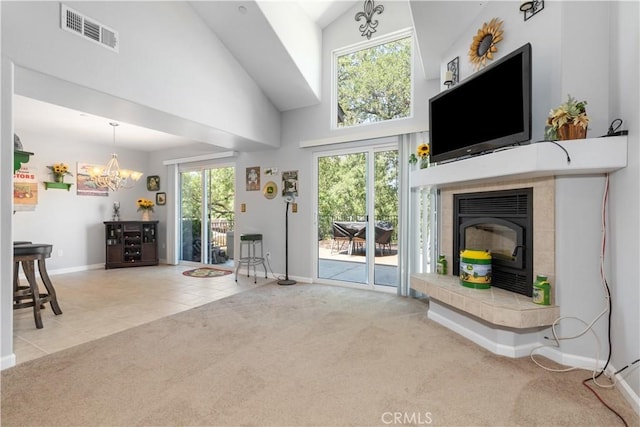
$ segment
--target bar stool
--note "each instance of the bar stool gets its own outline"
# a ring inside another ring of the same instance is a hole
[[[254,283],[257,283],[256,265],[262,264],[265,272],[265,278],[267,278],[267,269],[265,264],[263,255],[262,234],[241,234],[240,239],[240,247],[238,264],[235,273],[235,280],[237,283],[238,271],[243,264],[247,264],[247,278],[250,274],[249,270],[252,265],[253,266],[254,276]],[[256,256],[256,244],[259,244],[260,248],[260,257]],[[243,251],[246,246],[248,254],[247,256],[243,256]]]
[[[14,244],[14,272],[13,276],[14,298],[14,309],[33,307],[36,328],[41,329],[43,326],[40,311],[44,306],[45,303],[50,303],[54,314],[58,315],[63,314],[58,304],[54,287],[47,273],[45,259],[51,257],[52,245],[48,244],[39,244],[23,243],[21,244]],[[38,271],[48,293],[40,293],[35,273],[35,261],[38,260]],[[18,279],[18,275],[20,263],[30,286],[20,286]]]
[[[13,279],[14,285],[14,292],[20,285],[19,286],[18,270],[14,268],[14,275]],[[32,241],[15,241],[13,242],[14,246],[17,245],[32,244]]]

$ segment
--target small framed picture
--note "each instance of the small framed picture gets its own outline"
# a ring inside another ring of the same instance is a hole
[[[155,175],[151,176],[147,176],[147,190],[150,191],[156,191],[160,190],[160,177]]]
[[[261,186],[260,181],[260,166],[255,166],[246,168],[246,191],[259,191]]]
[[[156,205],[165,205],[166,203],[166,193],[164,192],[159,192],[157,193],[156,194]]]
[[[298,198],[298,171],[286,171],[282,173],[282,196],[284,197],[288,195],[291,195]]]

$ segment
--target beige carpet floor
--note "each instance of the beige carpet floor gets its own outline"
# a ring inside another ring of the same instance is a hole
[[[280,286],[270,284],[31,361],[2,372],[1,426],[165,426],[236,426],[433,425],[444,426],[524,426],[535,425],[572,426],[614,426],[623,424],[580,384],[590,374],[583,371],[564,374],[551,373],[538,368],[528,358],[512,359],[496,356],[426,318],[426,302],[379,293],[319,285]],[[597,389],[600,394],[625,417],[630,426],[638,425],[638,418],[616,390]]]

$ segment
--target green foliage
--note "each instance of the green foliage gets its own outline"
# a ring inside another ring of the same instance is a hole
[[[234,194],[235,172],[233,167],[227,167],[225,168],[218,168],[209,170],[207,187],[209,190],[209,217],[212,219],[224,219],[233,221],[234,217]]]
[[[318,163],[319,174],[318,179],[319,238],[324,239],[330,237],[332,221],[336,219],[346,220],[351,219],[356,220],[358,216],[364,215],[366,207],[365,186],[366,155],[362,153],[342,155],[319,158]]]
[[[234,222],[234,186],[235,180],[233,167],[206,169],[204,176],[208,193],[209,208],[207,212],[209,220],[224,219]],[[181,218],[190,222],[194,234],[199,236],[201,229],[201,221],[203,205],[202,188],[202,171],[194,171],[181,173]]]
[[[339,57],[337,78],[338,86],[338,104],[344,112],[344,120],[338,126],[349,126],[358,124],[376,122],[409,116],[411,109],[411,61],[412,39],[408,38],[365,49]]]
[[[184,219],[198,219],[201,217],[202,207],[202,192],[201,188],[202,184],[201,171],[194,171],[192,172],[185,172],[181,174],[181,217]]]
[[[332,234],[332,224],[334,220],[360,221],[365,219],[367,202],[366,181],[367,157],[366,153],[351,154],[322,157],[318,159],[318,215],[319,239],[330,239]],[[396,150],[375,153],[374,167],[375,209],[375,220],[390,220],[397,227],[398,197],[398,154]]]
[[[392,151],[377,152],[375,155],[375,175],[374,179],[375,195],[375,218],[378,220],[391,220],[397,217],[398,211],[398,193],[399,189],[398,176],[398,152],[394,150]],[[392,221],[395,227],[397,221]]]

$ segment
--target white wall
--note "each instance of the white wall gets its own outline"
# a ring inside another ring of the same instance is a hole
[[[386,135],[397,135],[425,129],[427,125],[427,99],[437,92],[438,82],[428,82],[422,79],[418,59],[413,59],[416,77],[414,84],[414,118],[347,129],[330,130],[331,75],[330,67],[333,50],[367,40],[358,31],[359,23],[353,19],[355,13],[362,10],[362,4],[357,4],[323,31],[323,55],[322,100],[320,105],[288,111],[282,114],[282,142],[278,152],[267,152],[245,153],[238,158],[236,174],[237,181],[236,208],[236,237],[239,233],[258,232],[263,233],[264,247],[272,253],[272,266],[275,273],[285,273],[285,253],[284,240],[285,230],[284,203],[281,196],[269,201],[259,192],[246,192],[244,184],[245,168],[258,165],[262,167],[277,167],[280,171],[299,170],[299,185],[298,214],[289,213],[289,275],[301,280],[310,280],[313,274],[314,256],[312,246],[318,237],[314,219],[312,191],[313,150],[332,148],[327,146],[312,148],[317,143],[336,144],[347,141],[371,139]],[[412,26],[407,3],[401,2],[385,3],[385,12],[380,18],[378,30],[372,38]],[[281,175],[270,178],[262,175],[262,186],[267,180],[273,179],[281,191]],[[247,213],[239,213],[240,203],[247,203]],[[300,148],[301,143],[309,143],[310,148]]]
[[[311,178],[311,156],[295,146],[287,145],[276,152],[268,151],[240,155],[237,161],[236,176],[236,219],[235,234],[236,238],[235,255],[239,255],[239,245],[238,236],[243,233],[263,233],[264,252],[271,252],[271,266],[275,274],[285,274],[285,202],[281,196],[282,188],[282,171],[297,170],[299,179],[298,213],[289,212],[289,276],[300,280],[309,281],[311,276],[310,266],[312,249],[309,231],[313,228],[311,224],[312,219],[310,186]],[[270,200],[264,197],[262,191],[246,191],[245,179],[246,167],[261,166],[261,187],[271,180],[277,184],[278,196]],[[264,172],[265,168],[277,168],[281,172],[275,176],[266,176]],[[240,213],[240,203],[246,203],[246,213]]]
[[[482,10],[478,18],[468,30],[462,33],[458,40],[454,41],[448,54],[443,60],[442,68],[444,73],[447,62],[458,55],[460,59],[460,81],[464,81],[476,72],[469,60],[468,53],[469,47],[476,32],[485,23],[496,17],[500,18],[503,22],[504,39],[496,45],[498,50],[494,55],[494,61],[500,58],[527,43],[532,43],[532,53],[533,92],[532,107],[532,141],[543,140],[545,120],[552,105],[557,104],[567,95],[562,95],[559,86],[559,75],[561,67],[560,54],[558,43],[558,32],[551,29],[560,27],[559,3],[546,2],[544,10],[528,21],[524,23],[522,14],[512,2],[489,2]],[[469,109],[482,108],[482,100],[474,100],[470,102]],[[500,88],[496,86],[495,91],[499,92]],[[493,61],[488,61],[486,65],[490,65]],[[499,112],[495,113],[499,118]]]
[[[533,141],[543,138],[545,121],[550,109],[565,101],[568,94],[588,102],[587,111],[591,119],[588,137],[605,135],[609,124],[616,116],[625,119],[625,128],[632,130],[629,139],[629,162],[627,168],[612,174],[610,208],[611,216],[607,264],[614,308],[612,317],[613,365],[619,369],[637,358],[640,351],[638,320],[640,301],[637,282],[628,279],[635,276],[638,263],[639,219],[638,186],[639,181],[638,116],[638,3],[623,2],[545,2],[545,9],[526,22],[512,2],[492,2],[487,4],[477,22],[453,44],[449,58],[460,55],[462,79],[474,72],[467,59],[467,50],[476,29],[495,16],[504,19],[505,39],[498,44],[498,58],[527,42],[532,43],[533,61]],[[600,250],[600,208],[604,177],[590,178],[564,178],[558,180],[556,198],[559,202],[556,219],[557,269],[558,302],[562,316],[575,316],[590,323],[605,305],[598,267]],[[561,349],[567,359],[575,361],[595,359],[597,346],[589,333],[580,339],[562,342]],[[594,329],[601,341],[600,359],[607,358],[607,318],[600,318]],[[578,321],[562,321],[559,329],[563,335],[569,335],[581,329]],[[637,368],[628,383],[636,397],[640,392],[639,374]]]
[[[0,90],[2,94],[0,108],[0,203],[0,259],[0,283],[7,284],[12,282],[13,258],[12,231],[12,216],[11,211],[13,192],[13,131],[11,110],[13,97],[4,95],[13,93],[13,65],[2,55],[0,65]],[[13,352],[13,287],[4,285],[0,287],[0,370],[15,364],[15,356]]]
[[[609,254],[607,271],[612,294],[613,313],[612,320],[612,339],[614,344],[612,358],[612,365],[619,369],[636,359],[640,353],[640,323],[637,318],[640,311],[640,287],[638,283],[638,265],[640,265],[640,250],[638,244],[640,240],[640,90],[638,77],[640,74],[639,39],[640,6],[638,2],[614,2],[611,11],[611,38],[609,47],[611,54],[611,76],[609,83],[611,106],[609,121],[619,118],[625,121],[622,128],[629,130],[628,145],[628,164],[626,168],[612,174],[609,216]],[[640,369],[636,368],[626,380],[636,396],[640,395]]]
[[[468,47],[478,27],[495,16],[504,19],[505,40],[498,45],[498,58],[527,42],[532,42],[534,63],[534,139],[541,139],[548,110],[566,99],[567,93],[588,101],[588,111],[593,120],[590,136],[602,135],[613,118],[622,117],[629,131],[629,167],[612,174],[609,271],[614,303],[613,328],[613,364],[619,368],[635,359],[640,351],[637,314],[640,310],[637,280],[638,244],[640,240],[639,211],[640,191],[638,187],[640,168],[638,86],[638,4],[634,2],[604,3],[546,2],[544,10],[525,23],[513,2],[489,2],[476,22],[454,42],[442,64],[459,55],[462,79],[471,73],[467,58]],[[290,215],[290,275],[308,279],[312,273],[313,218],[311,192],[312,152],[298,147],[301,141],[339,142],[427,129],[426,100],[440,88],[440,82],[417,79],[415,87],[417,104],[414,118],[386,124],[330,131],[329,74],[324,66],[321,105],[283,113],[280,150],[241,154],[237,161],[236,232],[262,232],[265,240],[265,249],[272,252],[273,268],[276,273],[284,273],[284,205],[281,196],[269,201],[259,192],[247,192],[244,188],[244,169],[249,166],[276,167],[281,171],[298,170],[300,183],[299,213]],[[214,106],[203,105],[205,97],[220,99],[219,95],[176,92],[169,102],[155,97],[151,90],[167,86],[170,91],[183,84],[183,74],[169,66],[166,73],[148,72],[142,77],[140,71],[130,70],[141,90],[116,80],[105,85],[85,70],[76,71],[46,51],[44,43],[26,34],[27,39],[9,47],[11,54],[25,67],[35,67],[81,84],[97,86],[126,98],[175,111],[189,112],[194,118],[207,111],[207,123],[218,124]],[[323,61],[331,61],[331,50],[362,40],[352,16],[361,9],[359,4],[325,30],[323,36]],[[582,286],[588,286],[590,302],[578,314],[586,318],[597,308],[598,279],[591,274],[579,283],[575,292],[561,295],[566,307],[576,307],[583,295]],[[409,16],[402,2],[386,3],[378,34],[410,26]],[[127,6],[138,12],[166,19],[175,12],[186,23],[193,23],[193,17],[177,4],[140,3]],[[3,55],[7,43],[5,35],[6,9],[23,15],[36,7],[36,21],[48,23],[54,14],[53,3],[24,6],[3,2]],[[120,26],[122,4],[95,3],[83,11],[115,27]],[[3,358],[11,339],[11,329],[6,326],[11,314],[3,293],[2,330]],[[590,215],[580,215],[570,223],[577,230],[593,226],[595,208],[589,205]],[[155,153],[149,161],[146,171],[166,178],[161,155]],[[573,355],[593,357],[592,344],[584,342],[566,347]],[[590,233],[588,241],[582,243],[592,259],[599,244],[599,233]],[[231,119],[248,135],[255,126],[245,122],[243,113]],[[47,194],[47,202],[55,206],[62,197],[75,198],[57,193]],[[38,154],[48,152],[46,161],[59,159],[57,153],[40,146]],[[11,224],[11,215],[2,210],[2,232]],[[225,105],[231,111],[247,112],[249,107],[233,103]],[[3,279],[10,279],[5,271],[8,247],[2,246]],[[636,395],[640,394],[637,371],[629,383]],[[268,123],[264,140],[280,139]],[[62,37],[50,23],[45,32],[55,40]],[[213,89],[214,83],[189,77],[188,81]],[[560,193],[572,200],[572,186],[561,185]],[[8,22],[12,40],[24,30]],[[577,258],[568,258],[566,268],[583,265]],[[74,47],[70,52],[83,53],[88,49],[70,40]],[[96,217],[90,219],[99,225],[100,207],[91,206]],[[252,99],[253,86],[249,84],[249,93],[241,91],[243,100]],[[217,47],[208,60],[227,55]],[[571,240],[572,229],[563,229],[561,234]],[[239,213],[239,203],[247,203],[247,213]],[[193,64],[196,59],[185,54],[181,59]],[[145,47],[159,54],[155,42]],[[215,78],[227,84],[226,73]],[[198,101],[193,105],[185,105],[193,96]],[[3,141],[7,141],[8,132],[3,125]],[[271,109],[267,107],[268,121],[272,118]],[[108,56],[106,51],[91,56]],[[281,188],[281,176],[274,179]],[[3,91],[8,87],[3,75]],[[263,186],[269,177],[262,175]],[[7,100],[3,92],[3,109]],[[107,71],[115,70],[111,63]],[[3,172],[8,162],[3,160]],[[3,193],[3,207],[7,196]]]
[[[589,101],[587,111],[592,118],[588,136],[595,137],[606,134],[609,123],[618,116],[625,121],[624,128],[629,129],[627,167],[611,175],[608,239],[606,262],[606,273],[612,296],[612,367],[619,369],[636,359],[640,353],[640,331],[638,325],[640,302],[637,280],[633,280],[640,257],[637,243],[640,239],[639,176],[640,165],[638,143],[639,110],[638,69],[638,31],[639,15],[637,2],[563,2],[562,7],[562,60],[561,87],[564,92]],[[565,299],[568,303],[560,306],[562,315],[575,315],[589,321],[598,313],[603,302],[599,274],[593,267],[599,263],[600,232],[598,220],[599,200],[587,207],[585,200],[602,194],[601,185],[585,185],[574,181],[573,185],[558,184],[565,189],[560,192],[576,215],[559,233],[564,233],[564,244],[574,248],[561,265],[574,292]],[[563,352],[593,358],[593,342],[587,338],[579,341],[563,344]],[[636,367],[626,383],[634,395],[636,410],[640,410],[640,370]],[[601,319],[595,328],[600,339],[607,342],[607,319]],[[584,265],[589,265],[590,274],[579,277]],[[604,343],[601,355],[603,361],[609,354]],[[603,57],[593,56],[594,51],[606,52]]]
[[[606,295],[600,280],[600,256],[602,196],[604,189],[604,176],[594,177],[556,177],[556,204],[555,216],[556,226],[556,275],[555,292],[556,304],[560,306],[560,317],[571,317],[560,322],[557,330],[562,338],[576,336],[607,307]],[[599,346],[591,332],[577,338],[561,342],[559,350],[569,357],[574,356],[587,360],[599,358],[605,361],[607,353],[607,319],[604,315],[595,324],[593,330],[599,338]]]
[[[414,73],[414,95],[413,114],[411,118],[401,119],[370,125],[336,129],[331,129],[332,73],[331,65],[334,50],[366,41],[357,28],[361,25],[353,18],[356,13],[362,10],[362,4],[359,3],[323,30],[323,46],[322,95],[320,104],[286,113],[285,117],[291,124],[304,126],[304,130],[296,143],[311,146],[318,144],[335,143],[422,131],[426,130],[428,123],[428,98],[438,92],[438,82],[424,80],[419,59],[415,56],[413,61]],[[389,2],[384,5],[384,13],[375,17],[380,21],[376,32],[372,36],[372,40],[382,35],[409,28],[413,25],[407,2]]]
[[[118,54],[59,28],[60,16],[60,2],[1,2],[3,40],[2,53],[24,68],[33,70],[123,99],[128,100],[270,146],[278,146],[280,138],[279,113],[231,54],[195,13],[187,2],[72,2],[67,5],[120,33],[120,49]]]
[[[171,118],[174,133],[185,136],[202,135],[207,142],[222,142],[228,147],[239,142],[276,148],[280,142],[280,114],[219,40],[205,25],[186,2],[72,2],[69,6],[118,31],[121,43],[118,54],[60,29],[60,2],[8,2],[0,2],[2,55],[2,167],[3,175],[1,223],[2,241],[2,283],[11,281],[11,239],[18,235],[25,239],[33,234],[21,221],[30,222],[43,211],[22,217],[13,229],[11,178],[11,143],[13,134],[11,97],[14,91],[14,64],[16,80],[30,79],[30,87],[22,88],[28,96],[98,115],[166,131],[165,123],[158,123],[157,116]],[[82,227],[75,239],[85,238],[85,255],[66,251],[61,259],[51,259],[51,267],[72,265],[76,267],[99,262],[99,255],[91,251],[95,244],[90,239],[100,235],[98,229],[108,210],[98,201],[72,199],[70,194],[60,195],[60,190],[50,191],[42,201],[57,208],[60,200],[71,199],[73,216],[87,208],[88,218],[79,221]],[[3,287],[1,319],[0,360],[3,368],[13,363],[12,342],[12,316],[10,288]],[[66,245],[59,235],[53,235],[42,228],[34,240],[49,241],[57,245]],[[100,94],[96,99],[82,97],[87,94]],[[89,154],[78,150],[85,158],[77,160],[90,160]],[[56,82],[55,87],[46,87],[52,82]],[[43,145],[39,153],[47,152]],[[37,162],[49,160],[41,157]],[[182,128],[183,133],[174,132]]]
[[[146,188],[146,176],[148,176],[147,153],[121,149],[116,150],[122,167],[146,172],[144,176],[133,188],[109,193],[107,197],[77,195],[75,182],[77,174],[76,167],[77,162],[100,164],[105,164],[110,158],[114,148],[110,145],[82,144],[70,145],[53,135],[41,135],[36,130],[22,129],[15,129],[24,146],[34,153],[27,165],[31,173],[35,173],[38,184],[38,203],[34,211],[16,212],[13,217],[13,240],[23,240],[53,244],[52,257],[46,261],[48,272],[104,264],[105,258],[104,235],[103,221],[111,220],[113,201],[121,202],[121,220],[139,220],[141,215],[137,211],[136,200],[142,197],[155,200],[155,192],[148,192]],[[65,176],[65,182],[74,184],[69,191],[58,189],[45,189],[43,181],[52,181],[51,171],[46,167],[61,162],[67,164],[74,177]]]
[[[300,6],[287,2],[265,1],[258,1],[257,5],[261,10],[305,79],[311,91],[318,97],[320,96],[322,67],[321,55],[322,45],[322,31],[305,13]]]

